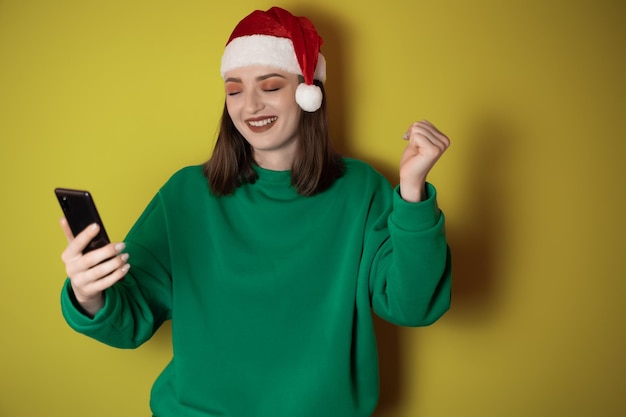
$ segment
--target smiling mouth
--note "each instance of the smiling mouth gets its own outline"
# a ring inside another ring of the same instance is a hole
[[[256,127],[258,128],[267,126],[275,122],[278,118],[277,116],[272,116],[274,117],[269,117],[264,119],[250,120],[247,121],[247,124],[252,127]]]

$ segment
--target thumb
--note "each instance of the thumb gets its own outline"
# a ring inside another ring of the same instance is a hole
[[[63,231],[69,243],[70,242],[74,239],[74,236],[68,223],[66,218],[63,216],[60,220],[60,224]]]

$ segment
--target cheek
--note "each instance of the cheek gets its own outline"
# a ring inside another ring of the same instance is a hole
[[[227,97],[226,102],[226,108],[227,112],[233,121],[235,121],[236,118],[235,117],[237,111],[237,107],[236,103],[233,102],[233,100],[229,100]]]
[[[294,117],[299,118],[300,113],[302,110],[295,100],[295,93],[287,93],[282,95],[275,102],[275,106],[279,108],[283,114],[287,114],[290,117]]]
[[[236,109],[237,107],[234,105],[229,105],[228,101],[227,100],[226,107],[227,113],[237,131],[241,133],[244,128],[244,124],[240,119],[240,118]]]
[[[297,134],[300,122],[300,119],[301,111],[297,110],[292,110],[288,115],[288,120],[285,124],[285,129],[292,135]]]

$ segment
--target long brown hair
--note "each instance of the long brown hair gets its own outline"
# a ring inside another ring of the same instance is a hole
[[[326,96],[322,83],[315,82],[322,90],[323,97],[321,107],[313,113],[302,111],[298,129],[298,145],[291,172],[292,185],[300,195],[311,196],[324,191],[330,187],[336,179],[343,175],[345,168],[342,158],[333,148],[330,140],[326,107]],[[250,145],[236,128],[228,112],[225,103],[221,120],[220,130],[213,153],[210,159],[203,164],[203,173],[207,177],[210,188],[214,195],[220,196],[232,194],[236,188],[246,183],[254,183],[258,177],[253,167],[255,163]]]

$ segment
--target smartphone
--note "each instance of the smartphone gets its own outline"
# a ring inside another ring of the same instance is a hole
[[[88,244],[83,253],[102,247],[109,243],[110,241],[91,195],[89,191],[63,188],[56,188],[55,193],[72,232],[76,236],[88,226],[94,223],[98,224],[100,228],[98,235]]]

